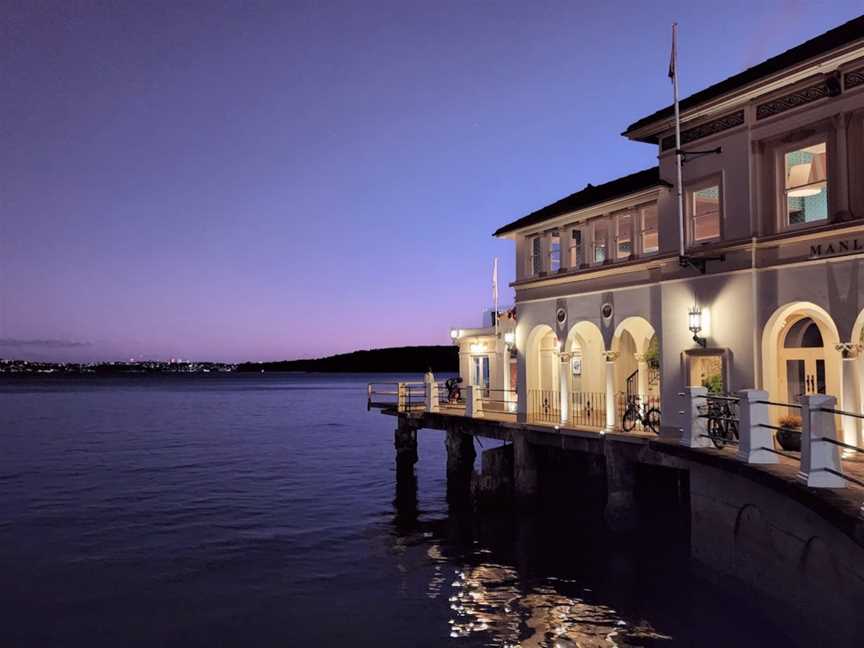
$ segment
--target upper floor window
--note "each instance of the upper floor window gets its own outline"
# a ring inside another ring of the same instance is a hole
[[[643,254],[651,254],[656,253],[659,249],[658,227],[657,204],[650,204],[641,208],[639,214],[640,219],[641,247]]]
[[[550,272],[557,272],[561,267],[561,253],[560,236],[558,232],[550,233],[549,242],[549,266]]]
[[[609,232],[609,222],[608,218],[599,218],[593,221],[593,262],[598,264],[603,263],[609,258],[608,248]]]
[[[720,238],[721,218],[722,209],[721,188],[720,181],[715,179],[695,186],[687,191],[687,206],[689,237],[690,242],[696,244],[712,241]]]
[[[570,233],[569,254],[569,268],[579,268],[587,262],[585,254],[585,241],[584,230],[580,228],[573,228]]]
[[[616,215],[615,220],[616,235],[615,258],[618,260],[628,259],[634,253],[633,240],[633,214],[630,212],[623,212]]]
[[[784,154],[785,178],[784,194],[785,212],[785,226],[792,227],[827,220],[828,214],[827,187],[827,151],[826,142],[822,141],[806,147],[788,151]]]
[[[542,270],[542,245],[540,236],[535,236],[529,239],[528,269],[529,275],[534,276],[539,275]]]

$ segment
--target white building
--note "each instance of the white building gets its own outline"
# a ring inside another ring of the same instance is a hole
[[[864,19],[858,18],[681,101],[684,209],[683,231],[677,213],[673,111],[671,105],[628,126],[623,136],[657,148],[660,166],[586,188],[500,228],[494,235],[515,241],[517,262],[515,338],[512,345],[474,330],[459,337],[462,365],[481,353],[480,338],[495,349],[488,384],[518,392],[518,419],[618,428],[626,395],[637,395],[662,409],[662,433],[676,435],[683,422],[674,399],[687,385],[705,384],[725,393],[749,387],[764,388],[776,402],[793,402],[803,393],[835,394],[841,409],[864,412],[862,341],[864,333]],[[864,446],[860,424],[843,416],[843,440]],[[510,345],[517,355],[515,385],[510,377]],[[459,370],[478,384],[472,365]],[[679,256],[679,236],[684,238],[685,255]]]

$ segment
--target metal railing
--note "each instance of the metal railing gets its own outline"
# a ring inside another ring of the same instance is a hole
[[[482,392],[480,398],[483,411],[495,411],[509,413],[515,413],[517,408],[517,401],[518,397],[516,389],[509,389],[481,388]]]
[[[606,395],[602,392],[572,392],[570,395],[570,403],[569,420],[574,425],[602,428],[606,426]]]
[[[367,411],[373,408],[393,408],[398,407],[399,383],[367,383]]]
[[[529,422],[535,422],[559,424],[561,422],[560,391],[556,390],[535,390],[528,391],[528,408],[527,417]]]

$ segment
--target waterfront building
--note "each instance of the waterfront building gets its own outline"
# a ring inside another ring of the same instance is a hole
[[[802,394],[825,393],[835,396],[841,409],[864,414],[864,130],[864,17],[860,17],[680,101],[683,162],[683,219],[678,218],[673,107],[669,106],[630,124],[622,134],[630,140],[658,148],[659,166],[585,188],[497,229],[495,236],[512,240],[516,246],[515,327],[511,345],[482,336],[499,361],[491,363],[489,382],[514,391],[518,419],[618,429],[623,409],[635,397],[662,410],[661,435],[679,436],[685,416],[675,399],[689,385],[704,385],[716,393],[761,388],[776,402],[795,402]],[[473,357],[485,355],[477,330],[459,336],[461,373],[471,376]],[[838,420],[843,442],[864,446],[861,421],[848,416]],[[509,357],[512,347],[516,358],[514,382]]]

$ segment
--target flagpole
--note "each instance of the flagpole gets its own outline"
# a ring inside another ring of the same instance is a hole
[[[498,336],[499,330],[499,325],[498,321],[499,317],[498,308],[498,257],[496,256],[493,260],[493,302],[495,326],[495,335]]]
[[[683,193],[681,140],[680,129],[679,95],[677,65],[677,23],[672,24],[672,56],[670,67],[673,85],[675,133],[676,167],[677,177],[677,205],[679,225],[679,261],[683,263],[685,255],[685,231]]]

